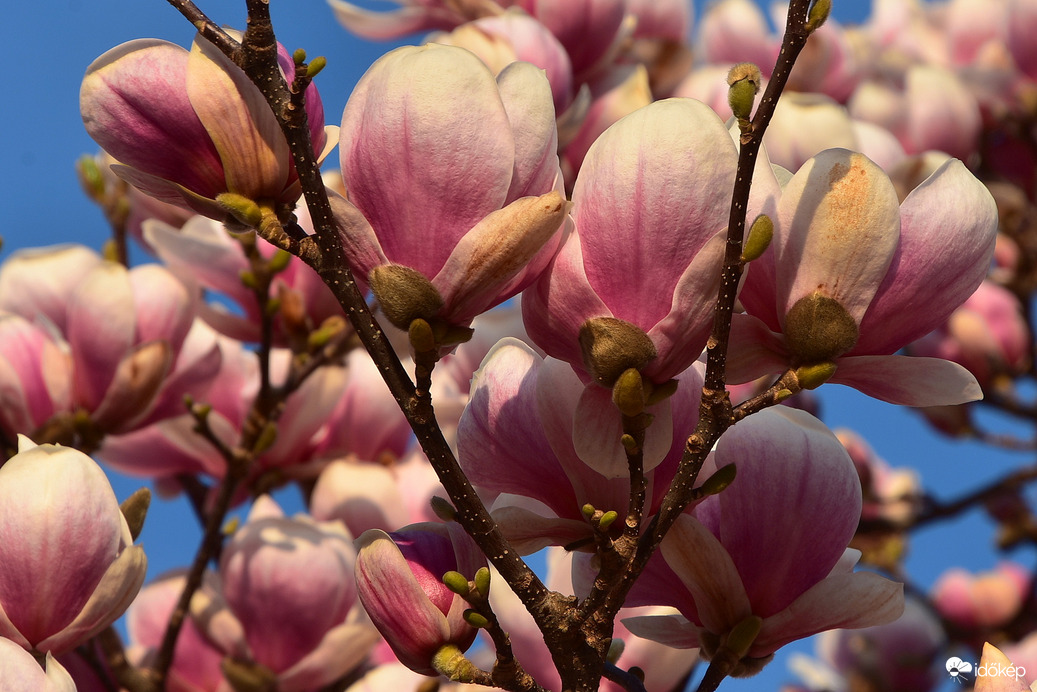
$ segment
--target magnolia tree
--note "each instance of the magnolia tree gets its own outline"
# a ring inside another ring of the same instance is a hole
[[[265,0],[249,0],[246,31],[224,29],[189,0],[169,0],[198,31],[190,48],[142,38],[112,48],[87,68],[79,97],[84,126],[104,151],[79,162],[80,179],[113,228],[103,252],[72,246],[18,250],[0,268],[0,566],[0,687],[5,690],[290,692],[460,689],[681,691],[694,674],[701,692],[760,671],[783,645],[821,632],[818,661],[800,662],[805,690],[931,690],[945,673],[985,690],[1025,690],[1037,674],[1033,574],[1016,564],[979,577],[951,569],[932,591],[904,590],[903,547],[912,530],[981,505],[999,522],[1002,548],[1037,541],[1037,523],[1022,487],[1037,475],[1032,466],[945,504],[930,498],[910,470],[890,468],[852,431],[832,432],[819,420],[811,389],[837,382],[887,402],[921,408],[938,431],[1032,452],[1035,441],[976,424],[974,407],[992,407],[1034,424],[1037,410],[1015,387],[1034,374],[1030,309],[1035,282],[1037,1],[877,2],[867,25],[850,29],[828,20],[829,0],[791,0],[776,36],[749,0],[722,0],[705,12],[696,46],[686,44],[692,9],[684,0],[408,0],[382,13],[330,0],[344,27],[371,40],[434,33],[375,61],[352,92],[339,126],[327,126],[318,87],[324,60],[278,45]],[[146,488],[118,504],[102,466],[149,479],[161,495],[186,494],[205,533],[180,570],[145,584],[146,552],[135,544],[151,498]],[[308,511],[289,518],[268,493],[288,484],[300,487]],[[156,261],[128,267],[128,243],[136,242]],[[538,575],[523,558],[544,550],[549,569]],[[227,522],[233,507],[248,507],[245,523]],[[127,640],[111,626],[125,612]]]

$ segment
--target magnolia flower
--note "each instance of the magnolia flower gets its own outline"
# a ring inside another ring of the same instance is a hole
[[[174,44],[154,39],[142,39],[125,43],[105,53],[89,66],[80,91],[80,109],[87,131],[103,149],[120,162],[113,167],[117,174],[149,195],[218,220],[232,218],[216,201],[222,193],[234,193],[259,203],[293,206],[302,193],[288,146],[275,117],[261,93],[240,68],[200,35],[189,52]],[[313,83],[306,90],[306,105],[314,154],[323,159],[335,137],[325,132],[322,103]],[[294,76],[294,61],[284,48],[279,46],[278,59],[283,73]]]
[[[0,312],[0,408],[0,427],[12,440],[18,434],[32,433],[58,413],[72,412],[71,376],[71,360],[61,346],[53,340],[48,332],[18,315]]]
[[[378,637],[374,629],[362,621],[352,577],[355,555],[351,537],[340,522],[319,523],[301,514],[289,520],[270,496],[261,496],[254,504],[246,523],[237,531],[222,553],[218,576],[192,604],[192,614],[210,639],[244,667],[260,666],[273,676],[270,682],[283,692],[304,692],[328,685],[361,664]]]
[[[593,533],[582,508],[588,504],[601,511],[624,511],[630,498],[627,458],[619,440],[622,432],[607,391],[594,384],[588,389],[565,363],[550,358],[544,359],[516,339],[504,339],[489,352],[474,380],[471,396],[458,428],[458,459],[463,470],[488,501],[493,501],[493,515],[518,551],[526,554],[548,545],[589,544]],[[675,395],[647,410],[657,418],[646,432],[645,468],[647,484],[646,513],[654,515],[677,469],[687,432],[695,426],[702,375],[694,368],[681,375]]]
[[[76,692],[76,685],[69,674],[50,652],[46,654],[44,667],[28,652],[11,640],[0,637],[0,678],[3,682],[5,692]]]
[[[1024,678],[1023,670],[1015,666],[1011,660],[1000,650],[988,642],[983,645],[981,660],[976,669],[977,675],[974,692],[1037,692],[1037,682],[1027,685]]]
[[[997,223],[996,205],[984,186],[958,161],[950,159],[901,203],[887,175],[862,154],[836,149],[824,151],[806,163],[785,185],[778,207],[771,250],[750,264],[740,298],[748,314],[735,316],[728,370],[732,382],[742,382],[790,368],[814,366],[832,382],[850,385],[867,394],[890,402],[919,406],[961,403],[981,396],[974,377],[959,365],[940,360],[889,355],[938,326],[975,290],[986,274],[994,247]]]
[[[414,524],[390,535],[376,529],[368,530],[359,540],[359,551],[356,564],[356,583],[360,599],[369,616],[401,662],[413,671],[429,675],[438,675],[432,663],[434,655],[444,646],[452,645],[464,651],[473,643],[477,631],[462,618],[468,603],[443,583],[443,575],[452,570],[471,580],[477,571],[486,564],[484,557],[473,542],[456,523],[444,524]]]
[[[944,573],[933,587],[931,598],[934,606],[941,616],[963,629],[984,629],[996,628],[1006,624],[1019,614],[1030,594],[1032,575],[1020,565],[1006,562],[1000,564],[992,571],[974,575],[960,568],[953,568]]]
[[[129,527],[103,470],[86,455],[76,450],[53,445],[35,445],[25,437],[19,437],[19,452],[0,468],[0,635],[30,650],[60,654],[80,645],[115,621],[131,603],[145,578],[146,560],[142,547],[134,546]]]
[[[528,63],[512,63],[495,80],[487,67],[470,52],[453,46],[430,45],[397,49],[379,59],[360,80],[344,110],[340,150],[343,181],[353,208],[351,217],[342,220],[347,259],[356,276],[369,280],[382,308],[394,324],[406,330],[415,318],[465,328],[478,314],[516,294],[537,277],[555,252],[566,213],[565,198],[560,194],[555,125],[550,87],[542,72]]]
[[[660,546],[663,559],[655,562],[636,584],[627,604],[675,605],[681,615],[630,619],[623,621],[634,634],[680,647],[701,647],[703,657],[710,660],[722,650],[741,659],[732,676],[753,674],[784,644],[834,627],[857,628],[892,622],[903,611],[903,587],[869,572],[852,572],[859,552],[846,549],[860,519],[861,493],[856,471],[841,443],[816,419],[802,411],[776,406],[741,421],[720,439],[712,462],[707,461],[702,473],[734,462],[738,474],[728,489],[709,497],[678,519]]]

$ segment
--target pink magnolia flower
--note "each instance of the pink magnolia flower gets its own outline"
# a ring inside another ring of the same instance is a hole
[[[991,386],[997,377],[1011,376],[1025,371],[1030,361],[1029,331],[1018,299],[1010,291],[985,280],[970,297],[950,315],[946,323],[935,331],[908,346],[907,351],[912,355],[939,357],[959,363],[971,372],[983,387]]]
[[[467,476],[492,505],[493,515],[518,551],[529,554],[545,546],[588,542],[593,532],[581,510],[587,503],[602,511],[625,511],[629,500],[629,481],[626,455],[619,441],[622,431],[607,391],[597,385],[585,386],[565,363],[549,358],[545,360],[516,339],[505,339],[492,349],[474,379],[471,398],[458,427],[458,459]],[[702,379],[696,368],[681,375],[677,391],[671,398],[646,409],[656,417],[646,434],[647,514],[655,513],[676,471],[688,430],[695,425]]]
[[[366,279],[381,271],[385,281],[374,289],[384,307],[400,309],[399,325],[406,329],[415,317],[466,327],[476,315],[516,294],[537,277],[556,250],[566,210],[559,179],[554,114],[549,84],[541,71],[527,63],[512,63],[495,80],[487,67],[470,52],[452,46],[431,45],[396,49],[377,61],[360,80],[344,110],[340,149],[343,180],[354,210],[345,224],[346,256],[355,274]],[[413,304],[403,297],[413,287],[419,288],[423,299]]]
[[[551,356],[568,362],[581,373],[585,367],[579,333],[592,318],[617,318],[633,325],[648,335],[658,355],[641,369],[645,377],[658,385],[683,371],[700,356],[711,326],[737,157],[732,139],[717,115],[704,104],[687,99],[670,99],[649,105],[620,120],[595,141],[584,161],[572,195],[574,230],[547,271],[523,294],[523,316],[531,339]],[[748,218],[773,205],[778,185],[768,168],[761,167]]]
[[[899,204],[895,189],[886,174],[863,155],[836,149],[823,152],[804,165],[784,187],[775,220],[775,235],[769,251],[751,264],[740,297],[748,315],[736,315],[728,367],[732,382],[741,382],[791,367],[830,363],[837,367],[828,381],[850,385],[869,395],[895,403],[922,406],[962,403],[981,396],[974,378],[959,365],[940,360],[889,355],[937,326],[975,290],[987,272],[996,234],[996,205],[984,186],[956,160],[949,160]]]
[[[555,112],[561,114],[572,103],[574,87],[571,62],[564,48],[555,37],[542,23],[522,12],[515,11],[494,16],[481,18],[461,25],[448,34],[440,34],[429,37],[432,42],[466,48],[476,54],[497,76],[507,65],[517,61],[529,62],[544,70],[551,87]]]
[[[446,572],[455,571],[472,580],[477,570],[486,565],[485,558],[457,523],[443,524],[414,524],[390,535],[374,528],[360,537],[356,569],[356,584],[361,602],[373,622],[401,662],[416,673],[438,675],[432,665],[433,657],[440,648],[449,644],[466,651],[478,632],[461,617],[468,604],[462,597],[447,588],[441,579]]]
[[[29,650],[59,654],[76,647],[108,626],[124,612],[145,580],[146,560],[143,550],[133,544],[129,528],[105,474],[95,462],[77,450],[53,445],[35,445],[25,437],[19,438],[19,452],[0,468],[0,634]]]
[[[861,482],[863,499],[862,518],[866,520],[880,519],[896,523],[907,523],[922,509],[923,497],[919,475],[915,469],[907,468],[892,469],[887,462],[877,455],[860,435],[850,430],[841,429],[834,432],[836,436],[846,449],[854,464]]]
[[[127,612],[127,628],[129,636],[128,657],[137,666],[151,665],[161,644],[169,619],[186,582],[186,573],[182,571],[161,576],[143,588]],[[167,675],[166,684],[168,692],[230,692],[232,688],[225,680],[220,665],[225,655],[207,639],[192,616],[188,614],[178,637],[171,666]]]
[[[189,277],[204,288],[232,301],[240,310],[240,315],[230,311],[218,301],[199,304],[199,315],[221,333],[242,341],[254,342],[260,340],[261,310],[254,291],[242,281],[242,273],[252,269],[241,243],[218,222],[201,216],[193,216],[182,228],[178,229],[156,220],[145,223],[144,236],[157,255],[171,270],[182,276]],[[274,316],[274,337],[276,345],[285,346],[293,334],[320,326],[325,319],[334,316],[344,316],[339,304],[330,290],[313,270],[297,257],[291,255],[282,271],[278,272],[271,283],[269,297],[301,309],[301,314],[291,316],[304,322],[301,326],[287,319],[283,310]],[[254,242],[260,255],[269,261],[278,250],[258,236]],[[311,225],[307,208],[301,204],[296,210],[301,227],[309,233]]]
[[[481,17],[499,14],[502,10],[500,4],[492,0],[394,0],[401,8],[388,11],[373,11],[343,0],[328,0],[338,20],[347,29],[359,36],[372,40],[391,40],[415,33],[437,30],[450,30],[464,23]]]
[[[719,466],[735,463],[738,472],[734,483],[718,494],[709,497],[679,519],[663,541],[659,559],[636,584],[627,604],[676,605],[681,615],[624,620],[634,634],[680,647],[699,647],[707,660],[728,644],[727,637],[748,618],[760,618],[759,632],[752,640],[730,644],[746,648],[743,660],[733,676],[752,674],[782,645],[833,627],[856,628],[891,622],[903,611],[903,587],[869,572],[853,573],[852,567],[860,553],[846,548],[858,524],[861,507],[860,483],[848,455],[834,435],[808,413],[778,406],[746,418],[720,439],[712,463],[707,461],[702,473],[706,477]]]
[[[68,304],[82,282],[92,270],[103,263],[102,257],[96,252],[82,245],[67,244],[47,247],[22,249],[12,253],[0,267],[0,309],[21,315],[31,321],[38,321],[41,317],[54,326],[60,335],[67,332]]]
[[[121,163],[113,167],[117,174],[149,195],[218,220],[231,218],[215,201],[221,193],[232,192],[258,202],[292,206],[302,193],[286,140],[259,89],[252,84],[243,71],[206,40],[198,36],[190,51],[164,41],[146,38],[122,44],[99,57],[89,66],[80,91],[80,108],[87,131],[102,148]],[[307,88],[306,102],[315,156],[327,155],[326,145],[335,138],[325,133],[323,109],[314,84]],[[279,47],[279,60],[283,73],[294,76],[294,63],[284,47]]]
[[[76,692],[76,686],[71,676],[49,651],[46,654],[44,667],[28,652],[13,641],[0,637],[0,680],[3,680],[5,692]]]
[[[19,315],[0,312],[0,428],[12,442],[18,434],[31,434],[55,415],[72,411],[72,394],[71,389],[72,365],[68,355],[47,331],[33,324]]]
[[[192,612],[210,638],[235,660],[263,665],[276,676],[276,688],[284,692],[305,692],[326,686],[360,665],[375,642],[378,634],[362,618],[353,577],[355,554],[351,537],[340,522],[319,523],[301,514],[289,520],[269,495],[257,499],[247,520],[224,549],[220,562],[218,583],[208,588],[192,606]]]
[[[974,575],[960,568],[953,568],[944,573],[933,587],[931,596],[934,606],[941,615],[960,627],[968,629],[987,629],[1002,626],[1018,615],[1030,593],[1031,577],[1027,570],[1017,564],[1005,562],[1000,564],[992,571]]]

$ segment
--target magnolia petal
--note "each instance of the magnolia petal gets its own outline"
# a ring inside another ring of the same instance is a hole
[[[42,316],[62,334],[66,332],[67,306],[78,286],[93,269],[104,261],[98,253],[84,246],[69,244],[19,250],[11,254],[0,266],[0,309],[20,315],[31,322],[38,321],[38,316]]]
[[[779,373],[788,368],[790,359],[781,336],[773,332],[757,318],[747,314],[735,314],[732,318],[730,337],[730,348],[727,359],[727,380],[729,384],[740,384],[752,381],[765,375]]]
[[[60,654],[77,646],[107,627],[124,613],[139,592],[146,576],[147,559],[141,546],[128,546],[111,565],[82,609],[72,622],[59,632],[37,644],[36,648]]]
[[[983,395],[981,388],[973,375],[959,364],[937,358],[890,355],[892,356],[860,356],[839,358],[836,373],[828,382],[850,386],[871,397],[894,404],[921,407],[961,404],[982,399]]]
[[[753,657],[767,656],[785,644],[826,630],[838,628],[852,629],[887,624],[900,617],[904,608],[903,585],[870,572],[832,575],[815,585],[782,611],[764,620],[762,628],[749,653]]]
[[[512,180],[516,143],[492,73],[472,52],[450,46],[430,44],[420,47],[401,47],[380,58],[359,81],[344,110],[340,139],[341,172],[352,203],[365,215],[377,235],[387,258],[410,267],[430,278],[438,274],[457,241],[488,214],[502,207]]]
[[[3,680],[5,692],[76,692],[77,688],[72,678],[66,670],[54,657],[50,652],[46,653],[42,664],[28,651],[17,643],[0,638],[0,680]]]
[[[515,136],[515,154],[514,173],[507,196],[508,202],[553,188],[555,179],[559,176],[557,130],[550,85],[543,71],[529,62],[512,62],[497,77],[500,96]]]
[[[662,554],[666,562],[687,588],[693,598],[698,618],[706,630],[715,634],[724,634],[752,612],[751,605],[738,570],[728,552],[716,537],[700,522],[690,515],[685,514],[678,518],[672,529],[667,534],[661,546]]]
[[[862,502],[859,477],[845,448],[823,424],[808,413],[780,405],[760,412],[741,421],[718,441],[715,457],[718,468],[734,462],[738,479],[720,494],[708,498],[695,508],[695,515],[717,536],[726,549],[751,600],[753,614],[766,618],[781,610],[818,581],[824,578],[839,561],[859,522]]]
[[[1021,675],[1011,675],[1006,673],[1007,669],[1021,670],[1021,667],[1015,667],[1012,661],[999,649],[988,642],[984,642],[978,673],[973,692],[1029,692],[1037,687],[1037,681],[1031,686],[1026,685],[1025,678]]]
[[[513,280],[560,229],[568,211],[564,195],[554,191],[539,197],[524,197],[487,216],[461,238],[432,282],[444,299],[446,316],[452,323],[466,325],[476,316],[506,299],[526,286],[515,285]],[[528,276],[525,281],[531,281],[536,277]],[[506,287],[510,289],[510,294],[502,291]]]
[[[613,316],[609,309],[590,285],[585,271],[581,238],[576,224],[549,267],[525,293],[522,302],[523,320],[530,339],[550,355],[580,368],[582,363],[582,355],[578,338],[579,329],[589,318]]]
[[[554,516],[550,509],[542,503],[533,499],[515,495],[500,495],[491,510],[492,516],[509,542],[520,555],[532,554],[550,546],[578,544],[593,546],[593,536],[589,525],[585,521]]]
[[[162,339],[168,343],[174,353],[178,353],[194,321],[196,291],[174,276],[169,270],[156,264],[149,264],[136,267],[130,271],[128,277],[135,300],[136,340],[142,342]]]
[[[600,136],[590,148],[574,187],[572,216],[581,233],[584,266],[588,281],[616,317],[627,320],[647,331],[671,311],[674,288],[703,245],[727,225],[730,197],[726,192],[733,184],[737,157],[734,145],[718,116],[704,104],[688,99],[672,99],[656,102],[623,118]]]
[[[388,262],[372,226],[358,209],[339,194],[329,189],[328,194],[332,209],[335,228],[342,245],[344,255],[362,292],[366,292],[370,273],[373,268]]]
[[[861,324],[859,343],[850,354],[880,354],[891,353],[942,325],[949,315],[975,291],[988,271],[998,227],[996,203],[987,188],[958,160],[949,159],[906,198],[901,206],[901,231],[900,244],[884,279]]]
[[[622,416],[613,403],[610,391],[593,383],[586,386],[578,402],[573,418],[573,446],[577,454],[588,466],[607,478],[629,478],[629,464],[626,452],[620,441],[623,434]],[[663,461],[672,446],[673,439],[673,421],[669,399],[647,409],[654,419],[646,432],[642,463],[644,472],[652,471]]]
[[[297,464],[299,452],[309,446],[338,402],[346,385],[348,374],[345,368],[338,366],[324,367],[306,379],[300,387],[288,397],[279,422],[276,442],[260,457],[261,464],[268,466]]]
[[[461,467],[474,485],[489,493],[511,493],[535,498],[544,502],[560,515],[565,515],[577,508],[571,485],[559,481],[563,473],[547,439],[538,415],[536,391],[538,372],[542,365],[540,357],[527,345],[515,339],[510,338],[499,341],[487,355],[474,378],[469,402],[458,424],[458,459]]]
[[[409,523],[409,514],[395,477],[391,471],[380,464],[366,463],[352,463],[340,460],[331,462],[320,474],[311,494],[310,511],[313,517],[320,521],[341,520],[355,536],[373,528],[394,531]]]
[[[158,178],[173,181],[200,194],[213,196],[227,189],[220,157],[190,102],[185,87],[188,71],[188,52],[180,46],[155,39],[142,39],[125,43],[105,53],[89,66],[80,91],[80,109],[88,133],[106,151],[123,164]]]
[[[127,269],[113,262],[107,262],[96,267],[82,282],[73,296],[68,308],[68,339],[71,345],[74,371],[74,386],[77,402],[92,410],[99,406],[113,380],[118,366],[135,342],[135,306]]]
[[[701,353],[712,328],[714,309],[720,281],[720,271],[726,245],[726,230],[718,233],[703,246],[679,280],[674,290],[672,305],[668,315],[646,332],[655,345],[659,355],[646,366],[644,373],[655,382],[663,382],[672,378],[689,367]]]
[[[324,687],[341,678],[362,663],[380,638],[377,630],[367,623],[357,622],[347,622],[329,630],[316,648],[278,676],[277,689],[281,692],[306,692]]]
[[[186,88],[191,104],[208,133],[219,154],[224,170],[226,191],[244,195],[252,200],[279,199],[288,182],[291,153],[275,117],[262,94],[243,71],[206,39],[198,36],[193,43],[188,61]]]
[[[799,300],[818,291],[838,301],[859,324],[886,273],[900,238],[900,212],[897,194],[887,175],[864,155],[841,149],[831,149],[820,153],[802,166],[785,187],[779,205],[781,244],[778,248],[778,299],[784,315]]]
[[[683,649],[700,647],[699,628],[678,613],[669,615],[652,615],[623,618],[621,622],[631,633],[638,637],[660,643],[670,647]]]
[[[92,419],[102,429],[112,432],[125,432],[148,415],[171,367],[173,358],[169,344],[164,341],[152,341],[134,347],[120,360],[103,398],[93,412]]]
[[[337,19],[346,29],[357,35],[373,41],[393,40],[409,34],[424,32],[435,29],[450,29],[464,21],[461,17],[439,8],[422,5],[412,5],[388,12],[378,12],[365,9],[343,0],[328,0]]]

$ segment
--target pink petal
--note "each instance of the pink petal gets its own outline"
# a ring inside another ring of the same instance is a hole
[[[497,80],[501,99],[515,137],[515,168],[507,198],[508,203],[521,197],[541,195],[551,190],[560,174],[557,155],[558,143],[556,122],[549,82],[541,70],[528,62],[513,62],[498,75]]]
[[[654,615],[630,617],[622,619],[622,623],[630,632],[638,637],[660,643],[673,648],[700,648],[699,628],[682,616],[677,614],[671,615]]]
[[[404,47],[391,52],[375,63],[361,79],[348,102],[343,117],[340,146],[342,174],[351,201],[371,223],[387,257],[431,277],[437,274],[459,238],[489,213],[502,207],[512,178],[516,146],[495,80],[486,66],[471,53],[459,48],[431,44],[421,47]]]
[[[380,41],[396,39],[409,34],[423,32],[435,29],[450,29],[464,21],[461,16],[443,9],[418,5],[405,6],[396,10],[384,12],[371,11],[341,0],[328,0],[338,20],[348,31],[370,40]]]
[[[80,245],[65,245],[20,250],[13,253],[0,267],[0,309],[18,314],[32,322],[41,316],[54,325],[60,333],[65,333],[68,305],[77,287],[102,259],[95,251]]]
[[[892,355],[894,356],[860,356],[839,358],[836,374],[828,381],[850,386],[872,397],[895,404],[922,407],[960,404],[983,399],[982,391],[974,376],[960,365],[943,359]]]
[[[776,247],[777,255],[779,303],[784,298],[785,313],[800,299],[817,291],[838,301],[859,324],[886,273],[900,237],[900,214],[897,194],[887,175],[863,155],[840,149],[823,151],[809,161],[794,175],[785,188],[779,206],[780,245]]]
[[[997,208],[989,192],[959,161],[950,159],[907,197],[901,206],[901,239],[887,273],[861,324],[861,340],[851,353],[870,354],[890,353],[928,333],[942,324],[956,307],[963,303],[977,288],[988,271],[997,231]]]

